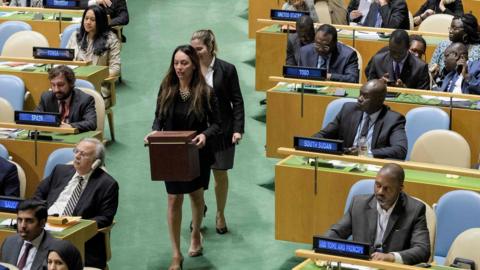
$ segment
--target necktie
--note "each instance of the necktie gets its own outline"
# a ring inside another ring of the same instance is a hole
[[[31,5],[31,0],[26,0],[26,7],[30,7]]]
[[[25,267],[29,253],[30,249],[34,246],[31,243],[27,242],[26,241],[24,252],[20,260],[17,265],[18,269],[21,270]]]
[[[400,79],[401,70],[400,65],[398,62],[395,62],[395,80],[396,82],[399,78]]]
[[[448,92],[453,92],[454,88],[455,88],[455,84],[459,77],[458,74],[455,73],[455,74],[451,80],[450,81],[447,88]]]
[[[369,128],[370,117],[367,113],[367,115],[363,124],[360,135],[359,140],[362,137],[367,137]]]
[[[322,69],[328,70],[327,69],[327,58],[323,57],[324,56],[319,56],[318,61],[317,68]]]
[[[79,183],[78,183],[71,196],[64,210],[63,215],[64,216],[71,216],[80,197],[82,192],[83,182],[84,178],[80,176],[78,176]]]
[[[67,118],[68,117],[67,112],[66,102],[64,101],[60,101],[61,118],[61,121],[64,122]]]

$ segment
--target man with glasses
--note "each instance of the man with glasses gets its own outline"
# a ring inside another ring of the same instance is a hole
[[[103,228],[111,225],[118,206],[118,184],[110,175],[103,170],[100,166],[104,164],[105,156],[105,149],[103,145],[99,140],[92,138],[85,138],[78,143],[74,150],[75,156],[73,161],[73,165],[57,165],[49,176],[40,183],[34,195],[34,198],[48,201],[48,215],[71,216],[80,216],[85,219],[91,219],[96,221],[98,228]],[[102,233],[98,233],[93,238],[86,242],[85,247],[85,265],[90,267],[105,268],[106,264],[106,259],[104,237]]]
[[[337,42],[337,31],[332,25],[326,24],[322,24],[316,32],[315,36],[314,43],[304,46],[300,48],[300,57],[298,62],[298,66],[319,68],[325,70],[326,74],[326,80],[355,83],[359,83],[359,70],[357,53],[351,48],[341,43]]]
[[[92,131],[97,128],[97,121],[94,98],[75,87],[75,75],[72,69],[64,65],[63,65],[52,68],[49,72],[48,76],[51,86],[51,91],[47,91],[42,94],[40,102],[35,110],[42,112],[51,112],[60,113],[61,117],[61,127],[72,128],[77,128],[81,132]]]

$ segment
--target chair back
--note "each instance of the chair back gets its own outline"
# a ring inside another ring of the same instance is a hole
[[[433,262],[435,243],[436,223],[436,216],[435,212],[432,207],[422,200],[418,198],[414,197],[417,200],[421,202],[425,205],[426,210],[425,214],[426,218],[427,227],[429,231],[430,247],[430,255],[429,262]]]
[[[22,57],[33,58],[33,46],[42,47],[49,47],[49,43],[45,36],[38,32],[32,31],[19,31],[11,36],[7,39],[1,52],[1,56],[14,57]]]
[[[348,102],[356,102],[356,100],[351,98],[340,98],[332,101],[328,104],[325,110],[325,113],[322,125],[322,129],[326,127],[330,122],[334,120],[337,115],[340,111],[344,104]]]
[[[0,157],[1,157],[8,160],[9,159],[9,155],[8,151],[4,145],[0,144]]]
[[[375,180],[373,179],[363,179],[358,181],[351,187],[348,195],[346,201],[344,212],[345,213],[347,212],[350,206],[352,200],[354,196],[361,195],[366,195],[373,194],[374,192],[374,188]]]
[[[412,149],[416,141],[420,136],[426,132],[431,130],[435,130],[439,129],[448,130],[450,121],[448,114],[442,110],[438,108],[434,107],[419,107],[411,110],[406,114],[406,126],[405,126],[408,143],[408,147],[407,160],[409,160]]]
[[[363,68],[363,58],[359,51],[354,47],[351,46],[347,44],[342,43],[345,45],[349,47],[355,51],[357,55],[358,60],[359,74],[359,83],[363,82],[362,81],[362,77],[364,72],[362,68]]]
[[[82,79],[76,79],[75,82],[75,87],[80,88],[86,88],[96,90],[95,86],[90,81]]]
[[[49,176],[57,164],[66,164],[74,160],[75,154],[74,156],[73,149],[75,148],[59,148],[52,152],[49,156],[46,163],[44,170],[43,178],[45,178]]]
[[[14,164],[16,166],[19,180],[20,188],[20,197],[23,198],[25,197],[26,183],[26,176],[24,171],[22,167],[17,163],[13,161],[8,161]]]
[[[71,36],[80,28],[80,24],[72,24],[68,26],[67,26],[60,35],[60,48],[67,48],[68,42],[69,41]]]
[[[425,133],[418,138],[413,147],[410,158],[411,161],[430,163],[436,164],[453,166],[467,168],[471,167],[470,161],[471,155],[469,144],[461,135],[453,131],[447,130],[433,130]]]
[[[408,14],[409,20],[409,28],[410,30],[414,30],[414,19],[412,14],[409,10]]]
[[[448,30],[451,24],[453,17],[452,15],[446,14],[435,14],[428,17],[419,25],[418,30],[418,31],[427,32],[431,32],[448,34],[450,30]]]
[[[480,262],[480,228],[472,228],[463,232],[456,237],[450,248],[445,261],[445,265],[451,265],[457,257],[468,259],[474,261],[477,269],[479,268]]]
[[[10,104],[14,110],[23,110],[25,97],[25,86],[23,80],[13,75],[0,75],[0,97],[6,99]]]
[[[5,99],[0,97],[0,122],[14,123],[14,110],[10,103]]]
[[[472,191],[460,190],[456,190],[444,194],[439,200],[435,210],[437,218],[435,255],[435,261],[440,264],[447,255],[450,248],[455,238],[461,233],[470,228],[480,228],[480,194]]]
[[[97,121],[97,126],[96,130],[98,131],[102,131],[102,133],[104,128],[105,110],[105,105],[104,100],[100,93],[93,89],[81,87],[78,87],[80,90],[87,94],[91,96],[95,99],[95,106]]]
[[[2,51],[4,44],[9,37],[15,33],[21,31],[30,31],[32,30],[31,26],[27,23],[22,21],[8,21],[0,24],[0,52]]]

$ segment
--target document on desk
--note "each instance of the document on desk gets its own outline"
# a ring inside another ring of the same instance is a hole
[[[7,219],[3,220],[1,223],[0,221],[0,226],[14,226],[12,225],[16,224],[16,219]]]
[[[435,99],[443,101],[453,101],[451,102],[460,101],[468,101],[468,99],[457,98],[443,97],[437,96],[421,95],[421,97],[428,100],[429,99]]]
[[[356,31],[355,31],[355,36],[356,38],[369,39],[375,40],[379,39],[379,35],[375,32]]]
[[[18,129],[4,128],[0,128],[0,138],[15,138],[20,130]]]

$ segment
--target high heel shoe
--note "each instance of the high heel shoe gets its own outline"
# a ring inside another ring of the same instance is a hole
[[[178,262],[178,257],[173,257],[172,260],[172,262],[168,269],[169,270],[183,270],[183,264],[184,258],[182,257],[180,257],[180,259],[179,263],[175,264],[174,263],[174,262]]]
[[[218,224],[218,219],[219,219],[217,216],[216,221],[216,230],[217,234],[221,234],[222,235],[227,233],[228,231],[228,229],[226,225],[226,221],[225,224],[225,226],[221,228],[219,228],[217,224]]]
[[[195,257],[202,256],[203,254],[203,236],[200,232],[200,246],[199,248],[195,250],[190,246],[189,250],[188,251],[188,256],[191,257]]]
[[[207,216],[206,215],[206,213],[208,209],[207,205],[204,205],[204,208],[203,217]],[[194,231],[193,230],[193,225],[191,220],[190,224],[189,229],[190,227],[190,232]]]

